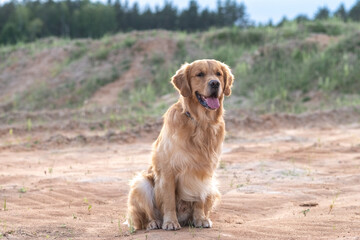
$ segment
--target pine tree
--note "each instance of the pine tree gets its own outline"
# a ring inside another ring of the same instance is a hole
[[[288,22],[288,20],[286,16],[283,16],[282,20],[278,23],[277,27],[281,27]]]
[[[307,15],[303,14],[299,14],[295,19],[295,20],[297,23],[301,23],[304,22],[309,21],[309,19]]]
[[[197,29],[199,29],[200,24],[198,11],[199,13],[199,7],[197,2],[195,1],[197,0],[190,0],[188,9],[183,10],[179,17],[179,28],[182,30],[186,30],[193,31]]]
[[[345,22],[346,22],[348,17],[343,3],[342,3],[335,12],[334,15],[336,17],[344,21]]]
[[[317,20],[325,20],[329,18],[330,17],[330,13],[329,9],[325,6],[324,7],[320,7],[315,15],[314,19]]]
[[[360,0],[358,0],[354,6],[350,9],[349,14],[349,18],[353,20],[354,21],[360,21]]]

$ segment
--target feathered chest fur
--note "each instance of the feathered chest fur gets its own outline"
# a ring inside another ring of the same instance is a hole
[[[213,125],[209,124],[203,128],[195,125],[191,126],[179,127],[174,131],[169,131],[169,126],[164,126],[162,130],[161,136],[157,144],[158,152],[165,153],[174,173],[179,173],[187,171],[213,172],[218,162],[221,153],[222,145],[224,138],[224,126],[223,122]]]

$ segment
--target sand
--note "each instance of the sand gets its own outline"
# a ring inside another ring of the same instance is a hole
[[[211,215],[214,226],[210,229],[200,229],[185,227],[178,231],[169,231],[160,230],[130,232],[124,224],[129,180],[139,171],[146,169],[150,161],[151,147],[154,137],[140,138],[129,143],[107,142],[93,144],[89,143],[28,149],[6,148],[0,150],[0,231],[3,239],[199,239],[360,239],[360,124],[347,124],[328,127],[302,127],[257,131],[238,131],[230,132],[223,149],[222,161],[217,171],[222,200]]]

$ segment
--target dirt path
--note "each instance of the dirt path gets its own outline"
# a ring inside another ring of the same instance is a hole
[[[360,125],[348,125],[334,128],[316,128],[281,130],[261,132],[233,133],[231,138],[224,145],[223,159],[217,172],[222,196],[221,203],[212,215],[213,229],[204,229],[184,228],[176,232],[167,232],[159,230],[149,232],[141,231],[129,236],[128,228],[121,224],[124,220],[129,180],[136,172],[147,168],[151,150],[151,140],[121,145],[110,143],[96,146],[90,145],[54,149],[21,151],[7,150],[0,151],[0,232],[4,239],[170,239],[336,239],[360,239]],[[319,205],[301,207],[302,204]],[[4,210],[6,198],[6,212]]]

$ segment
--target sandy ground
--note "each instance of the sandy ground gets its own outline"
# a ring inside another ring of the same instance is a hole
[[[140,231],[130,235],[128,228],[122,224],[125,218],[127,195],[129,189],[128,182],[137,172],[146,169],[150,160],[152,138],[139,140],[128,144],[110,143],[55,147],[44,149],[2,149],[0,153],[0,231],[2,239],[200,239],[360,239],[360,124],[353,124],[334,127],[298,128],[261,131],[232,132],[224,145],[222,160],[217,171],[222,198],[221,202],[212,214],[213,229],[198,229],[186,227],[176,232],[167,232],[162,230],[148,231]]]

